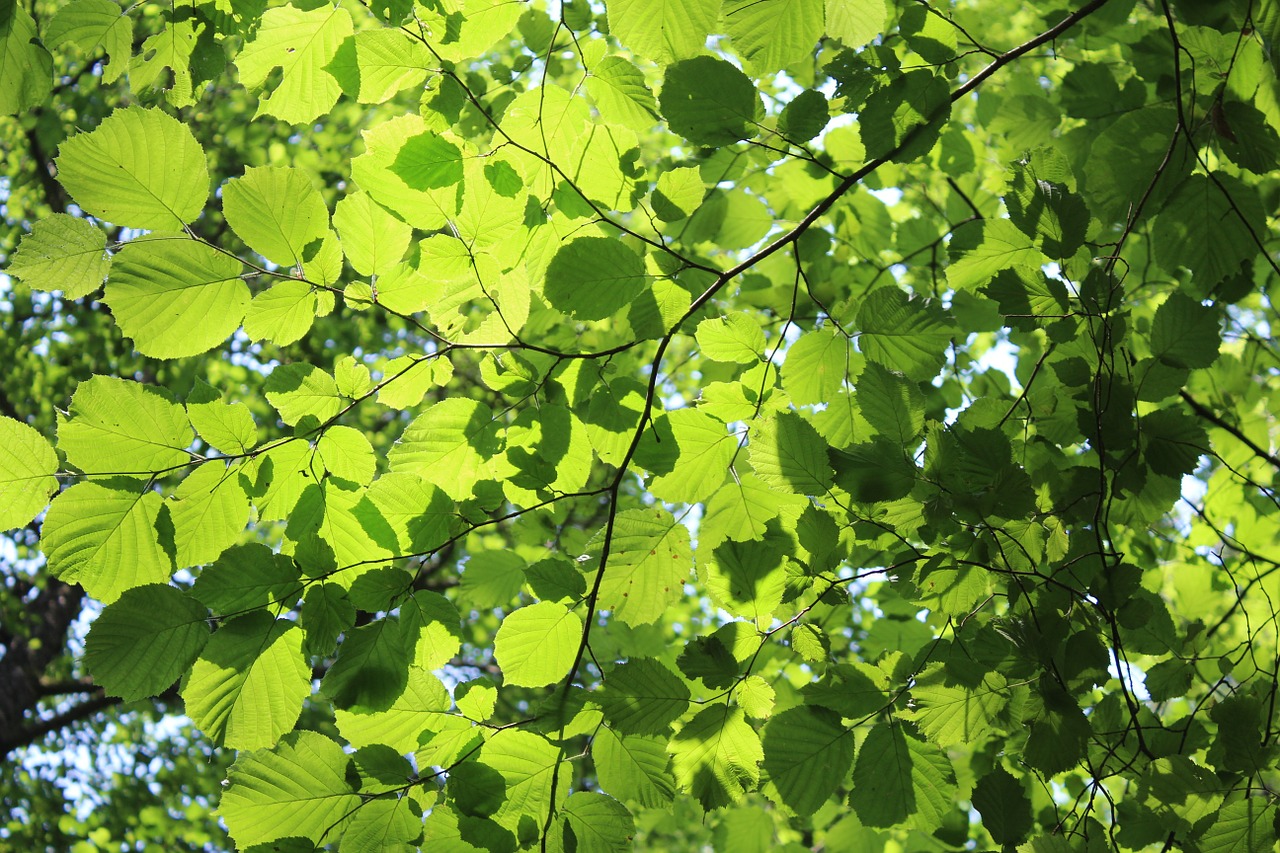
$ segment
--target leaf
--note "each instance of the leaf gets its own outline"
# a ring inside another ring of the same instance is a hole
[[[390,706],[406,687],[411,658],[397,617],[385,616],[347,632],[339,647],[336,660],[326,673],[321,683],[321,689],[337,708],[377,711]]]
[[[305,698],[311,693],[311,673],[301,653],[302,631],[290,621],[273,619],[267,612],[258,610],[224,623],[209,639],[181,691],[189,717],[216,743],[240,750],[253,750],[271,746],[296,725]]]
[[[0,116],[14,115],[42,103],[50,93],[52,86],[52,59],[48,51],[38,43],[35,21],[27,10],[15,3],[0,11],[0,79],[5,85],[0,88]]]
[[[307,363],[284,364],[274,369],[263,385],[266,398],[277,410],[286,424],[295,425],[308,415],[324,422],[342,410],[342,400],[335,381],[329,374]]]
[[[867,358],[917,381],[931,380],[946,361],[946,349],[950,345],[953,333],[940,309],[931,303],[909,299],[905,293],[896,287],[887,287],[871,291],[858,309],[857,324],[862,333],[858,340],[860,348]]]
[[[282,346],[292,343],[304,337],[321,311],[321,304],[317,291],[308,283],[295,280],[282,280],[254,296],[244,320],[244,331],[252,340],[268,340]]]
[[[580,237],[561,247],[547,267],[544,293],[552,306],[581,320],[603,320],[630,304],[641,292],[646,281],[642,259],[620,241],[600,237]]]
[[[215,563],[201,572],[191,589],[192,595],[216,614],[229,615],[279,604],[291,605],[296,601],[302,589],[297,565],[288,556],[274,553],[262,543],[251,543],[231,548],[222,553]]]
[[[611,728],[602,727],[592,740],[592,756],[596,774],[602,789],[621,800],[637,802],[644,806],[660,808],[669,804],[675,796],[675,784],[668,770],[670,759],[665,750],[666,738],[657,736],[617,735]]]
[[[131,702],[162,693],[193,664],[209,637],[205,607],[172,586],[153,584],[129,589],[95,620],[86,639],[85,661],[97,684],[109,695]]]
[[[250,302],[249,288],[241,277],[243,267],[239,261],[196,241],[173,239],[144,239],[127,244],[115,257],[104,296],[123,333],[132,338],[139,352],[158,358],[177,358],[199,354],[223,344],[242,322]]]
[[[850,803],[864,824],[875,827],[906,825],[927,832],[941,826],[955,793],[955,777],[949,758],[938,748],[906,736],[902,726],[879,722],[872,729],[860,749],[854,769]]]
[[[834,401],[838,393],[864,362],[863,358],[850,348],[848,339],[837,331],[815,330],[804,334],[787,349],[782,371],[784,386],[797,405],[829,404]]]
[[[197,379],[196,385],[188,396],[186,404],[187,416],[201,438],[214,448],[228,455],[244,454],[257,443],[258,430],[248,406],[242,402],[224,402],[218,391],[201,379]]]
[[[641,132],[648,130],[658,123],[657,103],[645,80],[644,74],[632,63],[620,56],[607,56],[595,65],[586,81],[587,92],[592,96],[606,121],[621,124]]]
[[[722,13],[726,28],[736,51],[745,59],[757,76],[771,75],[809,57],[824,31],[824,0],[731,0],[725,4]]]
[[[704,500],[723,485],[730,464],[738,450],[738,438],[730,434],[723,423],[698,410],[684,409],[662,415],[642,440],[635,461],[654,472],[648,483],[648,491],[665,500],[688,503]]]
[[[432,64],[432,56],[426,45],[401,31],[393,29],[368,29],[357,31],[354,38],[356,66],[359,82],[357,98],[361,103],[384,103],[400,91],[421,86]],[[332,73],[341,59],[341,52],[326,69]]]
[[[457,184],[464,178],[463,157],[459,147],[434,133],[428,132],[408,139],[400,149],[390,170],[402,179],[406,185],[416,190],[439,189]]]
[[[397,219],[371,199],[367,193],[359,192],[346,195],[336,206],[332,221],[341,238],[342,248],[348,262],[362,276],[382,275],[390,271],[402,258],[409,245],[412,233],[411,227]]]
[[[59,291],[68,299],[76,299],[89,295],[100,287],[111,266],[111,257],[106,251],[106,236],[101,230],[85,220],[63,214],[54,214],[35,223],[30,232],[23,236],[9,262],[7,273],[18,278],[34,290]]]
[[[1031,239],[1010,221],[1002,219],[987,219],[962,225],[954,235],[951,246],[952,262],[947,268],[947,282],[956,290],[974,290],[985,284],[1000,271],[1014,267],[1041,267],[1047,260]]]
[[[779,115],[778,132],[792,143],[801,144],[808,142],[820,134],[829,123],[830,117],[827,99],[821,92],[808,88],[791,100]]]
[[[798,706],[776,715],[765,727],[763,741],[765,775],[787,807],[801,815],[811,815],[832,795],[841,784],[853,763],[854,743],[852,732],[843,725],[838,714],[821,707]]]
[[[1157,262],[1171,273],[1184,266],[1195,273],[1195,287],[1203,294],[1226,278],[1235,274],[1258,253],[1257,236],[1265,232],[1265,216],[1258,194],[1230,175],[1215,173],[1211,176],[1193,175],[1180,186],[1157,218],[1152,231],[1152,246]]]
[[[703,582],[715,601],[733,616],[753,620],[763,631],[770,624],[774,612],[782,600],[786,581],[786,562],[780,551],[759,543],[744,543],[726,542],[715,550],[713,559],[702,569]]]
[[[907,716],[914,721],[928,738],[941,746],[957,743],[977,744],[1001,727],[998,720],[1008,703],[1006,679],[998,673],[987,673],[980,684],[975,687],[948,684],[942,668],[935,668],[920,677],[911,692],[914,708]]]
[[[44,521],[41,547],[47,559],[50,572],[68,583],[79,583],[90,596],[109,604],[133,587],[167,582],[174,569],[172,553],[162,546],[158,524],[163,503],[158,494],[145,488],[142,482],[121,478],[113,478],[102,482],[82,482],[62,492],[52,503]]]
[[[892,442],[909,445],[919,436],[924,426],[925,410],[925,399],[918,386],[899,374],[892,372],[875,361],[866,365],[857,381],[857,393],[861,413],[877,432]]]
[[[700,52],[720,13],[720,3],[716,0],[693,0],[689,2],[674,0],[616,0],[608,6],[609,30],[626,46],[635,52],[660,64],[676,59],[685,59]]]
[[[1221,341],[1219,313],[1212,308],[1202,305],[1184,294],[1175,292],[1158,308],[1152,321],[1150,343],[1153,356],[1168,364],[1189,368],[1209,368],[1217,358]]]
[[[26,424],[6,417],[0,417],[0,530],[7,530],[23,526],[34,519],[47,505],[50,497],[59,488],[55,475],[58,469],[57,456],[49,442],[34,429]]]
[[[974,808],[982,815],[984,827],[998,844],[1013,845],[1023,841],[1034,827],[1031,802],[1022,784],[1003,768],[998,766],[977,781],[972,798]]]
[[[1242,800],[1223,806],[1213,823],[1198,840],[1198,849],[1202,851],[1220,851],[1227,853],[1259,853],[1274,849],[1277,834],[1274,826],[1275,806],[1273,801],[1259,797],[1247,797]]]
[[[248,168],[242,177],[228,181],[222,188],[223,209],[227,222],[246,245],[276,265],[298,267],[315,254],[315,243],[328,234],[328,209],[306,173],[294,168],[265,166]]]
[[[825,0],[825,28],[827,34],[840,40],[847,48],[856,49],[868,43],[883,31],[887,10],[884,0]]]
[[[506,800],[491,819],[510,830],[518,827],[525,816],[533,817],[539,827],[543,825],[552,802],[552,776],[554,768],[560,763],[560,750],[545,739],[530,732],[509,729],[493,735],[481,748],[478,760],[499,772],[506,783]]]
[[[540,687],[556,683],[568,674],[574,661],[583,629],[582,620],[565,606],[554,602],[544,601],[517,609],[505,617],[495,637],[495,658],[502,669],[505,684],[529,687]]]
[[[599,589],[598,606],[629,625],[644,625],[656,621],[669,605],[683,597],[685,581],[689,578],[693,560],[688,529],[663,509],[632,509],[618,513],[613,529],[612,545]]]
[[[566,850],[577,850],[586,853],[605,853],[629,850],[635,830],[634,819],[625,806],[605,794],[593,792],[579,791],[570,795],[561,808],[563,822],[552,838]]]
[[[689,706],[690,692],[683,681],[658,661],[642,658],[637,658],[616,667],[607,675],[604,689],[596,698],[603,709],[611,727],[621,733],[641,735],[666,734],[671,724],[685,713]]]
[[[447,713],[452,703],[447,690],[436,676],[419,667],[410,667],[405,688],[387,708],[375,712],[366,708],[337,709],[335,713],[338,729],[346,740],[357,748],[377,744],[389,746],[400,754],[412,752],[418,747],[420,733],[424,731],[436,731],[455,722],[462,724],[463,729],[468,729],[471,724]]]
[[[114,111],[95,130],[73,136],[61,145],[56,161],[58,179],[85,212],[121,227],[160,230],[179,230],[198,217],[209,191],[209,175],[203,149],[186,126],[159,110],[131,107]]]
[[[243,754],[229,770],[227,784],[218,809],[236,843],[243,848],[259,843],[295,836],[306,838],[318,844],[362,803],[345,778],[349,758],[335,741],[315,732],[301,731],[287,737],[271,750]]]
[[[697,798],[704,808],[709,809],[728,805],[739,800],[745,792],[754,789],[759,780],[759,763],[764,757],[759,737],[745,721],[741,710],[720,705],[707,706],[675,734],[668,748],[672,756],[675,777],[682,790]]]
[[[272,70],[281,68],[281,80],[272,92],[261,97],[255,118],[270,114],[292,124],[309,122],[332,108],[341,93],[341,87],[337,79],[325,68],[334,58],[342,42],[353,34],[352,19],[345,9],[327,6],[308,11],[288,5],[268,10],[262,17],[254,38],[246,44],[235,58],[242,84],[252,90],[261,90]]]
[[[748,447],[751,463],[759,477],[774,488],[806,495],[821,495],[832,485],[831,467],[826,458],[826,446],[811,425],[797,414],[784,412],[771,419],[758,421],[753,425],[750,443]]]
[[[375,475],[377,462],[374,450],[365,434],[352,427],[338,425],[328,428],[315,445],[325,470],[335,477],[361,485],[368,485]]]
[[[490,410],[477,401],[455,398],[435,403],[409,425],[388,456],[392,471],[418,474],[456,500],[468,498],[480,480],[488,478],[488,461],[498,450],[497,429]]]
[[[239,542],[250,518],[250,502],[241,478],[239,466],[225,467],[214,462],[200,467],[187,476],[167,504],[172,525],[175,548],[175,565],[182,568],[211,563],[229,547]]]
[[[765,338],[759,326],[744,312],[737,312],[723,317],[710,318],[699,323],[696,335],[699,346],[706,357],[716,361],[744,364],[754,364],[764,356]]]
[[[729,145],[756,135],[760,98],[750,79],[726,60],[708,56],[700,56],[675,62],[667,68],[659,100],[660,111],[672,130],[696,145],[715,147]]]

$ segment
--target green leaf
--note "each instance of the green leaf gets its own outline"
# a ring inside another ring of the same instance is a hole
[[[955,790],[955,776],[950,760],[939,748],[905,735],[903,726],[882,722],[874,726],[859,751],[853,774],[853,786],[849,801],[864,824],[874,827],[910,826],[926,833],[942,825],[945,816],[951,807]]]
[[[696,338],[703,355],[713,360],[729,363],[755,364],[763,357],[765,349],[765,338],[758,324],[746,312],[736,312],[727,316],[710,318],[701,322],[697,329]]]
[[[47,559],[50,572],[68,583],[79,583],[90,596],[109,604],[129,589],[139,586],[167,582],[174,569],[172,551],[162,546],[159,524],[163,500],[139,481],[122,478],[113,478],[102,482],[82,482],[64,491],[52,502],[44,521],[41,547]]]
[[[730,805],[756,786],[759,780],[759,764],[764,756],[758,735],[744,719],[742,709],[710,704],[680,729],[672,739],[668,748],[672,756],[675,777],[682,790],[694,796],[707,809]]]
[[[644,658],[637,658],[616,667],[606,675],[604,691],[595,696],[612,728],[622,733],[641,735],[667,734],[671,724],[685,713],[689,707],[690,693],[685,683],[665,666],[657,661]]]
[[[387,708],[374,711],[365,708],[337,709],[335,713],[338,728],[344,738],[357,748],[377,744],[389,746],[400,754],[412,752],[418,747],[420,734],[424,731],[440,731],[456,724],[463,730],[470,729],[470,723],[447,713],[452,703],[448,692],[438,678],[428,671],[419,667],[410,667],[405,688]]]
[[[367,485],[372,481],[376,471],[376,458],[374,450],[364,433],[352,427],[338,425],[327,428],[315,445],[325,470],[335,477],[361,485]]]
[[[58,461],[52,446],[41,434],[27,424],[0,416],[0,530],[8,530],[26,525],[48,504],[50,496],[58,489],[57,479]]]
[[[1152,233],[1152,247],[1157,261],[1166,271],[1175,272],[1182,266],[1193,271],[1195,286],[1200,293],[1207,293],[1224,279],[1239,272],[1242,266],[1259,254],[1257,240],[1266,230],[1266,216],[1257,192],[1229,174],[1215,173],[1211,176],[1193,175],[1180,186],[1157,217]]]
[[[827,460],[826,445],[807,421],[797,414],[785,412],[774,417],[753,423],[750,443],[748,447],[751,463],[759,477],[774,488],[806,495],[822,495],[832,486],[831,466]]]
[[[887,15],[887,9],[884,0],[825,0],[825,29],[827,34],[840,40],[847,48],[856,49],[863,46],[882,33]]]
[[[786,562],[779,550],[760,543],[751,542],[745,543],[727,542],[716,548],[713,559],[701,571],[703,582],[717,604],[736,617],[753,620],[763,631],[769,626],[774,612],[782,601],[786,582]]]
[[[808,88],[791,100],[779,115],[778,132],[789,141],[798,144],[809,142],[823,131],[830,120],[830,116],[827,99],[821,92]]]
[[[177,358],[199,354],[222,344],[241,324],[250,303],[249,288],[241,277],[243,267],[239,261],[196,241],[158,238],[137,240],[126,245],[116,257],[103,295],[123,333],[133,339],[137,351],[158,358]]]
[[[235,56],[241,83],[253,91],[261,89],[272,71],[278,67],[281,71],[280,82],[269,94],[261,96],[255,118],[272,115],[292,124],[308,123],[332,108],[341,93],[339,81],[325,68],[337,54],[340,45],[353,33],[352,17],[345,9],[329,6],[303,11],[291,5],[269,9],[262,17],[254,38]]]
[[[228,455],[244,454],[256,445],[258,430],[248,406],[242,402],[224,402],[217,390],[201,379],[196,379],[196,385],[188,396],[186,404],[187,415],[200,437],[216,450]]]
[[[949,684],[943,667],[930,668],[918,679],[911,692],[914,708],[905,715],[916,723],[922,733],[941,746],[957,743],[978,744],[993,732],[1000,729],[999,717],[1008,703],[1006,679],[998,673],[987,673],[980,684],[974,687]]]
[[[720,0],[615,0],[608,5],[609,30],[626,46],[636,53],[661,64],[695,55],[701,52],[708,36],[715,26],[720,13]]]
[[[302,710],[302,702],[311,692],[311,672],[301,652],[302,631],[291,621],[273,619],[267,612],[258,610],[225,623],[210,638],[182,689],[187,715],[216,743],[240,750],[253,750],[271,746],[294,727]]]
[[[580,237],[561,247],[547,267],[544,293],[552,306],[581,320],[603,320],[630,304],[641,293],[646,281],[642,259],[620,241],[602,237]]]
[[[1081,197],[1049,178],[1041,177],[1040,172],[1053,173],[1038,162],[1034,156],[1016,164],[1005,201],[1012,223],[1034,241],[1044,254],[1052,258],[1069,258],[1083,245],[1090,220],[1089,212]],[[995,235],[984,230],[985,242],[991,242]],[[993,224],[991,220],[985,220],[983,224]],[[1011,247],[1017,244],[1009,240]],[[1031,263],[1038,263],[1033,257]]]
[[[1154,473],[1177,478],[1194,471],[1201,456],[1211,450],[1204,427],[1198,418],[1178,408],[1169,408],[1154,412],[1142,418],[1139,423],[1145,458]]]
[[[695,409],[681,409],[661,416],[655,422],[652,430],[643,437],[635,460],[653,473],[647,488],[654,495],[671,502],[691,503],[704,500],[723,485],[729,466],[738,448],[739,437],[730,434],[723,423]]]
[[[595,65],[586,81],[587,91],[595,101],[604,119],[610,122],[624,125],[640,132],[647,131],[658,123],[657,103],[645,80],[644,74],[632,63],[620,56],[607,56]]]
[[[659,100],[660,110],[672,130],[696,145],[717,148],[756,136],[761,105],[759,95],[748,77],[726,60],[708,56],[701,56],[677,62],[667,68]]]
[[[85,220],[65,214],[54,214],[35,223],[30,232],[22,237],[6,271],[36,290],[61,291],[66,299],[76,299],[89,295],[100,287],[111,267],[111,257],[106,251],[106,236],[101,230]]]
[[[1226,853],[1262,853],[1274,849],[1277,833],[1274,825],[1275,817],[1275,803],[1268,798],[1247,796],[1242,800],[1228,804],[1219,811],[1213,823],[1197,841],[1198,849],[1207,853],[1211,851]]]
[[[309,364],[295,363],[282,365],[273,370],[263,386],[266,398],[278,411],[282,420],[287,424],[296,425],[305,417],[310,416],[325,422],[343,409],[343,402],[334,379],[327,373]]]
[[[282,346],[292,343],[302,338],[312,326],[317,314],[321,312],[318,292],[307,282],[284,279],[254,296],[244,320],[244,331],[252,340],[268,340]]]
[[[213,565],[203,570],[195,581],[191,593],[217,615],[231,615],[254,609],[278,605],[292,605],[301,593],[298,567],[290,558],[282,554],[276,554],[258,542],[234,547],[224,552]]]
[[[946,350],[950,345],[954,332],[941,310],[933,303],[917,299],[909,299],[906,293],[896,287],[882,287],[868,294],[858,309],[857,324],[862,333],[858,340],[860,348],[867,358],[917,381],[931,380],[946,362]]]
[[[411,227],[393,216],[371,199],[367,192],[350,193],[337,203],[333,218],[333,224],[341,238],[342,248],[347,260],[360,276],[382,275],[390,271],[401,259],[408,248],[412,234]]]
[[[495,638],[495,658],[502,669],[505,684],[529,687],[540,687],[556,683],[567,675],[574,661],[583,629],[582,619],[562,604],[544,601],[517,609],[504,618]]]
[[[321,684],[321,689],[337,708],[379,710],[390,706],[406,687],[410,658],[399,620],[395,617],[386,616],[347,632],[340,646],[336,660],[328,670]]]
[[[359,81],[357,99],[362,103],[384,103],[400,91],[421,86],[432,64],[432,57],[427,45],[398,29],[361,29],[354,36],[356,69]],[[335,67],[342,61],[342,50],[326,69],[337,76]]]
[[[507,729],[492,736],[481,749],[478,760],[499,772],[506,783],[506,800],[492,818],[497,824],[515,830],[526,816],[533,818],[538,826],[543,826],[552,803],[552,772],[560,762],[560,750],[544,738],[529,732]]]
[[[634,801],[646,807],[660,808],[669,804],[675,796],[675,783],[668,770],[670,759],[665,750],[666,738],[657,736],[618,735],[611,728],[601,727],[593,739],[591,752],[597,777],[603,790],[623,801]]]
[[[670,605],[684,596],[684,583],[689,579],[693,558],[688,529],[663,508],[625,510],[618,513],[613,529],[611,547],[599,589],[598,606],[629,625],[637,626],[656,622]],[[599,551],[603,543],[595,539],[592,550]]]
[[[950,92],[946,80],[929,70],[919,69],[894,76],[890,83],[872,94],[859,116],[859,127],[862,141],[869,157],[886,157],[898,163],[907,163],[926,153],[936,141],[942,127],[950,113]]]
[[[159,230],[177,230],[197,219],[209,192],[209,175],[203,150],[188,127],[159,110],[131,107],[114,111],[95,130],[74,136],[62,144],[56,160],[58,179],[85,212],[121,227]]]
[[[131,86],[137,91],[163,91],[166,100],[175,107],[187,107],[194,104],[191,59],[197,48],[197,23],[191,20],[169,22],[161,31],[145,40],[140,51],[131,64],[129,77]]]
[[[173,527],[176,566],[182,568],[211,563],[228,548],[240,541],[250,517],[250,503],[238,465],[228,467],[212,462],[203,465],[188,475],[166,504]]]
[[[1209,368],[1217,358],[1221,341],[1219,313],[1214,308],[1205,306],[1176,291],[1157,309],[1151,325],[1150,344],[1153,356],[1168,364],[1188,368]]]
[[[724,23],[736,52],[744,58],[757,76],[769,76],[809,57],[824,31],[824,0],[730,0],[724,4],[722,12]]]
[[[315,253],[314,244],[328,233],[329,216],[327,207],[306,172],[288,167],[248,167],[242,177],[228,181],[222,188],[223,209],[227,222],[246,245],[271,262],[280,266],[299,267]]]
[[[286,737],[274,749],[245,754],[231,767],[218,810],[240,848],[287,837],[304,837],[317,844],[338,833],[342,822],[361,805],[361,800],[350,787],[346,775],[349,759],[338,743],[318,733],[303,730]]]
[[[14,115],[41,104],[51,92],[53,62],[49,53],[38,41],[35,21],[25,7],[13,2],[0,11],[0,79],[4,84],[0,89],[0,116]]]
[[[1014,845],[1024,840],[1034,827],[1031,802],[1022,784],[1002,767],[998,766],[977,782],[972,797],[973,806],[982,815],[984,828],[991,834],[993,840],[1002,845]]]
[[[782,372],[784,386],[797,405],[831,404],[850,377],[858,373],[864,359],[850,348],[848,339],[836,330],[821,329],[805,333],[787,349]]]
[[[654,210],[663,221],[677,221],[691,215],[702,203],[706,194],[706,187],[697,169],[689,168],[678,168],[665,171],[658,178],[653,198]]]
[[[840,787],[854,760],[854,740],[852,732],[843,725],[838,714],[822,707],[799,706],[785,711],[771,719],[763,731],[764,773],[784,804],[799,815],[812,815]]]
[[[478,481],[490,478],[488,461],[498,450],[497,428],[491,411],[483,403],[459,398],[452,398],[434,404],[412,422],[392,449],[388,457],[392,471],[418,474],[456,500],[469,498]]]
[[[463,178],[463,156],[458,146],[434,133],[428,132],[410,138],[403,144],[390,170],[402,179],[406,185],[416,190],[437,189],[458,184]]]
[[[605,794],[593,792],[579,791],[570,795],[561,807],[562,823],[552,831],[550,848],[581,851],[585,853],[608,853],[632,849],[631,841],[635,831],[634,819],[625,806]]]
[[[857,381],[857,393],[861,413],[877,432],[890,441],[900,444],[910,445],[920,434],[924,427],[925,400],[918,385],[872,361],[865,366]]]
[[[162,693],[193,664],[209,637],[206,607],[171,586],[154,584],[132,588],[104,610],[91,626],[85,645],[85,661],[97,684],[109,695],[131,702]]]
[[[1038,268],[1048,261],[1028,236],[1008,219],[985,219],[961,226],[954,235],[951,246],[952,262],[947,268],[947,281],[955,290],[974,290],[983,285],[1002,270],[1014,267],[1027,267]]]

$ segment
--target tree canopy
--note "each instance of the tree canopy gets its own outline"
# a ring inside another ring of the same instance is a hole
[[[0,572],[0,745],[15,769],[1,785],[4,846],[103,849],[614,851],[632,849],[1265,851],[1277,843],[1280,544],[1276,215],[1280,200],[1280,2],[923,0],[187,0],[0,3],[0,256]]]

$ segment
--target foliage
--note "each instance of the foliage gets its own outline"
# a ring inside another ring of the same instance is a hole
[[[8,845],[487,850],[754,849],[1107,849],[1268,850],[1276,843],[1278,625],[1275,299],[1280,7],[1272,0],[1049,3],[798,0],[528,3],[439,0],[142,3],[42,2],[0,8],[0,109],[6,159],[0,448],[0,523],[4,524],[0,741],[24,766],[3,794],[16,819],[0,829]],[[102,766],[102,809],[72,808],[42,766],[75,742]],[[149,763],[101,751],[110,742],[166,753]]]

